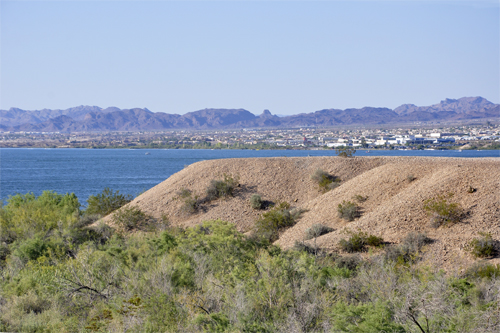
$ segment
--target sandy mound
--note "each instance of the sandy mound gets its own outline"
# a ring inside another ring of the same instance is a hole
[[[235,223],[239,230],[245,232],[250,231],[261,213],[249,207],[249,197],[256,192],[264,199],[275,202],[286,201],[297,207],[307,210],[297,224],[283,233],[277,243],[285,248],[292,247],[297,240],[303,240],[305,229],[318,222],[335,230],[317,239],[318,245],[325,249],[337,251],[338,239],[346,238],[345,231],[359,229],[382,237],[389,242],[397,243],[410,231],[424,232],[435,241],[426,248],[425,259],[442,264],[449,268],[461,269],[474,260],[464,250],[464,245],[481,232],[490,232],[495,240],[500,240],[500,158],[470,159],[456,158],[402,157],[359,157],[355,158],[323,157],[283,157],[277,158],[227,159],[198,162],[187,167],[138,197],[131,204],[156,217],[166,214],[173,225],[191,226],[207,220],[220,218]],[[211,179],[222,179],[225,174],[239,177],[239,185],[234,197],[227,200],[217,200],[203,206],[202,210],[193,216],[181,212],[182,200],[178,198],[180,189],[187,189],[203,197]],[[461,223],[448,228],[432,228],[429,224],[429,219],[422,207],[424,201],[437,195],[453,193],[453,201],[459,203],[466,212],[466,216]],[[367,201],[360,203],[363,212],[361,217],[353,222],[346,222],[337,216],[337,206],[344,200],[351,200],[356,195],[367,196]],[[324,195],[310,177],[318,167],[343,180],[340,186]],[[468,193],[469,185],[477,190],[473,193]],[[413,175],[416,179],[410,182],[407,175]],[[496,257],[492,262],[500,262]]]

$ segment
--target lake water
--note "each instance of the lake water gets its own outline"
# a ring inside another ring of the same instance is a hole
[[[173,174],[181,170],[187,165],[203,160],[227,158],[293,156],[335,156],[335,152],[331,150],[186,150],[179,149],[169,150],[83,149],[50,149],[4,148],[0,151],[0,200],[6,200],[10,194],[33,192],[37,196],[44,190],[51,190],[61,193],[74,192],[83,204],[90,195],[98,194],[106,187],[128,194],[136,195],[159,184]],[[450,151],[426,150],[420,151],[388,150],[375,150],[371,151],[359,150],[355,156],[413,156],[458,157],[500,157],[500,150],[468,151]]]

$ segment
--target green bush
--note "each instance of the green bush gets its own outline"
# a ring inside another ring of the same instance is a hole
[[[429,199],[425,200],[423,208],[428,214],[431,218],[431,226],[437,228],[441,226],[450,226],[459,222],[463,213],[462,209],[458,203],[450,202],[450,201],[454,193],[450,193],[447,195],[440,195],[436,197]]]
[[[372,246],[377,247],[381,246],[384,242],[382,238],[374,235],[370,235],[365,232],[360,231],[356,232],[350,232],[350,236],[349,239],[342,239],[339,241],[339,245],[342,250],[349,253],[360,252],[365,251],[367,246]]]
[[[486,278],[490,279],[495,278],[499,278],[500,276],[500,264],[493,265],[487,264],[481,262],[474,265],[467,269],[465,273],[465,277],[474,278]]]
[[[278,239],[280,231],[291,226],[295,225],[296,221],[302,212],[301,210],[294,209],[290,210],[290,204],[286,202],[281,202],[270,210],[262,214],[262,215],[256,223],[256,234],[262,237],[269,239],[270,241],[274,241]]]
[[[51,247],[50,243],[42,239],[37,237],[38,238],[34,238],[28,239],[19,244],[19,245],[14,252],[18,257],[25,261],[35,260],[42,256],[47,255]]]
[[[224,173],[224,180],[211,180],[211,181],[206,191],[206,199],[209,201],[217,199],[222,198],[232,197],[235,189],[238,185],[238,177],[233,177]]]
[[[130,231],[135,229],[140,230],[151,230],[154,226],[156,219],[146,214],[136,207],[126,207],[117,211],[112,217],[112,221],[120,228],[126,231]]]
[[[352,157],[356,152],[356,151],[354,147],[348,146],[343,146],[345,147],[340,147],[336,148],[336,154],[340,157],[345,157],[343,158]]]
[[[495,252],[494,241],[490,233],[486,233],[480,232],[481,238],[477,238],[472,240],[465,248],[466,251],[470,252],[473,256],[477,258],[482,258],[494,256]]]
[[[382,301],[377,301],[364,304],[350,304],[342,301],[337,303],[332,307],[331,314],[333,326],[332,332],[355,332],[360,333],[383,332],[402,333],[407,332],[404,326],[394,321],[394,309],[390,306]]]
[[[19,194],[14,196],[10,196],[6,205],[0,206],[0,242],[12,243],[17,240],[36,237],[38,235],[42,237],[50,233],[54,230],[58,230],[72,224],[77,220],[80,213],[80,204],[77,198],[73,193],[69,194],[61,195],[51,191],[44,191],[41,195],[37,197],[31,193],[24,195]]]
[[[130,195],[125,195],[121,194],[117,191],[113,192],[110,188],[106,187],[103,192],[94,196],[94,195],[89,196],[87,203],[87,207],[84,214],[99,214],[104,216],[132,201],[133,197]]]
[[[337,177],[331,175],[321,169],[317,169],[311,176],[311,178],[314,182],[318,184],[319,188],[324,192],[326,192],[335,188],[339,186],[340,184],[340,179]]]
[[[337,209],[339,217],[348,221],[352,221],[360,216],[360,213],[359,206],[354,203],[350,201],[345,202],[347,201],[343,200],[342,204],[339,204]]]
[[[257,194],[253,194],[250,198],[250,204],[253,209],[262,209],[263,207],[263,202],[261,196]]]

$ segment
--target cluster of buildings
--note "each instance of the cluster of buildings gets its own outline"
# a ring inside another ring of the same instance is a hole
[[[261,129],[244,129],[201,131],[138,132],[78,133],[4,133],[0,137],[0,147],[49,147],[66,148],[70,147],[93,148],[204,148],[210,149],[219,148],[280,148],[311,149],[334,148],[341,146],[349,146],[365,148],[390,148],[403,149],[410,148],[460,146],[468,144],[481,146],[494,144],[498,145],[500,141],[500,125],[489,124],[485,125],[472,125],[443,128],[396,128],[346,129],[342,130],[321,128]]]

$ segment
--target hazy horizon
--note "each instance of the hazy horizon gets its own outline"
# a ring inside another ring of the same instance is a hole
[[[279,1],[187,2],[164,1],[144,2],[113,1],[109,2],[89,1],[47,2],[1,1],[1,17],[0,110],[15,107],[26,110],[65,109],[81,105],[114,106],[124,110],[137,107],[173,114],[182,114],[207,108],[242,108],[258,115],[266,108],[273,114],[290,115],[332,108],[338,109],[370,107],[385,107],[393,109],[402,104],[433,105],[445,99],[480,96],[496,104],[500,104],[500,25],[498,1],[353,1],[283,2]]]

